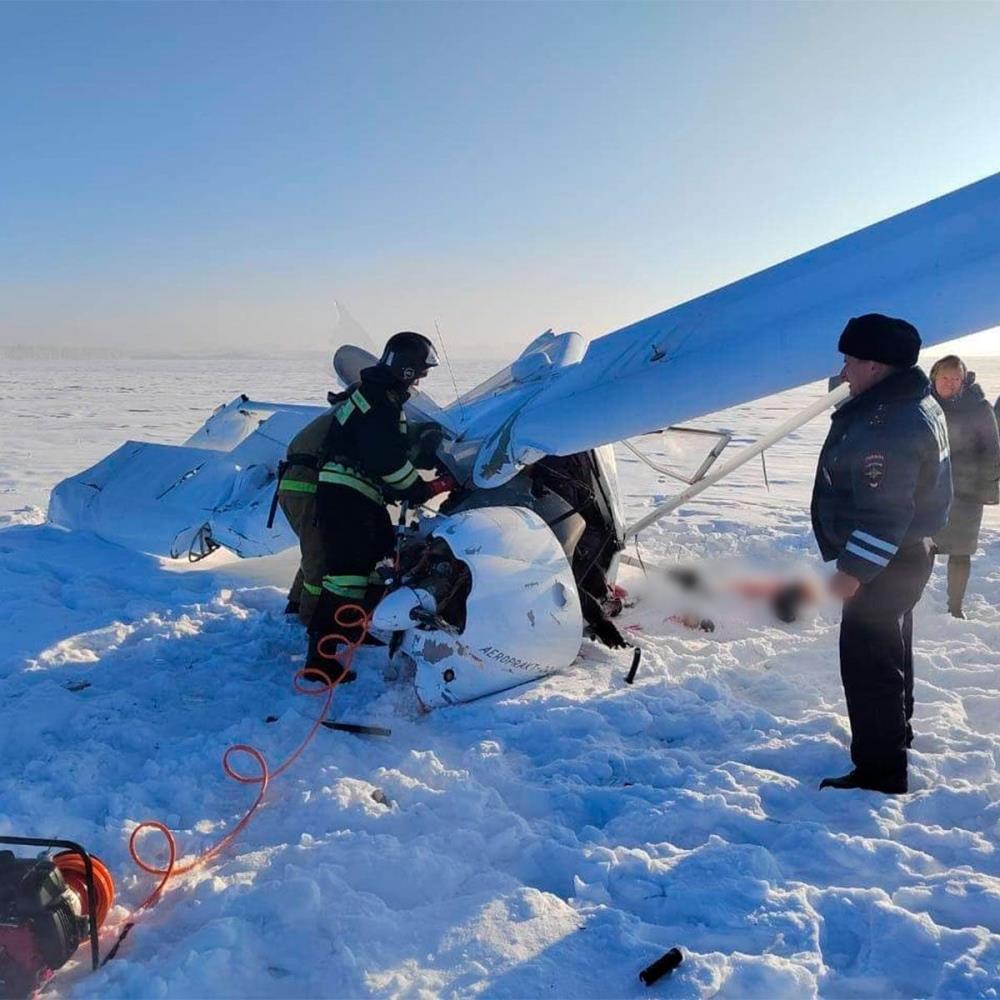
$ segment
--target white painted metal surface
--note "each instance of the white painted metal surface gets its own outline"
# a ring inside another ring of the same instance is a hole
[[[592,341],[582,362],[556,370],[530,393],[510,397],[513,408],[491,410],[487,422],[468,412],[468,435],[484,441],[475,463],[475,483],[484,488],[499,485],[540,454],[566,455],[627,438],[823,378],[840,368],[837,338],[849,317],[874,311],[903,317],[918,326],[926,347],[1000,324],[1000,173]]]
[[[226,451],[207,447],[175,446],[129,441],[96,465],[58,484],[50,496],[49,521],[70,529],[91,531],[110,541],[159,556],[186,558],[200,533],[246,558],[277,553],[295,544],[295,538],[279,510],[272,529],[265,526],[274,490],[277,464],[284,456],[289,442],[306,422],[323,411],[319,407],[292,407],[276,409],[261,422],[259,410],[249,419],[240,409],[241,397],[209,418],[217,433],[211,439],[231,445]],[[205,442],[204,427],[190,439]]]
[[[524,508],[494,507],[466,511],[453,516],[436,518],[432,534],[446,542],[455,557],[468,565],[473,581],[467,603],[465,627],[460,634],[415,628],[408,631],[399,649],[417,663],[416,690],[424,706],[433,707],[472,700],[551,674],[570,665],[580,651],[583,623],[578,597],[569,562],[552,532],[538,515]]]
[[[382,634],[388,634],[413,628],[415,623],[414,613],[435,614],[437,610],[436,603],[432,595],[424,589],[404,586],[387,594],[379,603],[372,616],[372,627],[375,632]]]

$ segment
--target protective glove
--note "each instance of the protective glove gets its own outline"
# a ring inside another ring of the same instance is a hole
[[[442,493],[451,492],[459,488],[459,483],[447,472],[428,483],[431,492],[430,495],[435,496]]]
[[[444,437],[442,428],[436,423],[429,422],[417,426],[412,436],[413,462],[420,469],[435,469],[438,465],[437,452],[443,441]]]
[[[596,639],[609,648],[616,649],[626,648],[630,645],[615,625],[609,619],[603,619],[591,625],[591,629]]]

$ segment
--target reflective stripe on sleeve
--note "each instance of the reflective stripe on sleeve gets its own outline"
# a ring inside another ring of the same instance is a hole
[[[869,546],[883,551],[893,555],[898,551],[898,546],[892,544],[860,530],[856,529],[852,534],[852,538]]]
[[[889,560],[873,553],[856,545],[852,542],[848,542],[845,547],[845,551],[849,552],[877,565],[884,567],[889,566]]]
[[[319,596],[322,592],[322,587],[311,584],[307,582],[303,581],[302,586],[306,592],[313,596]]]
[[[418,474],[415,468],[408,459],[400,468],[392,472],[382,476],[383,481],[395,489],[400,490],[408,489],[418,479]]]

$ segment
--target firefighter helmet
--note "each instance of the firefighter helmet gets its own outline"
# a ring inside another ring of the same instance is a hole
[[[379,363],[390,371],[397,378],[407,384],[411,384],[428,373],[429,369],[438,365],[438,359],[432,343],[427,337],[413,331],[402,331],[391,336],[387,342]]]

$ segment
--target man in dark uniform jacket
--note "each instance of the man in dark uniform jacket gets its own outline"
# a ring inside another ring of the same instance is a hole
[[[420,477],[411,457],[411,448],[403,406],[413,385],[438,363],[431,341],[417,333],[406,331],[391,336],[378,363],[362,371],[360,381],[333,410],[319,455],[315,506],[322,551],[321,591],[309,623],[310,645],[307,666],[341,680],[352,679],[331,656],[332,639],[318,648],[323,637],[339,635],[352,642],[358,638],[336,621],[337,609],[349,604],[370,609],[381,592],[374,574],[377,563],[393,551],[394,535],[386,504],[402,500],[418,505],[436,494],[452,490],[458,485],[447,473],[430,482]]]
[[[844,602],[840,639],[840,664],[852,734],[851,753],[854,769],[846,775],[825,779],[819,787],[864,788],[889,793],[907,792],[907,749],[912,739],[910,724],[913,708],[912,611],[922,594],[934,565],[930,537],[946,523],[952,495],[948,439],[944,417],[923,371],[916,366],[921,342],[917,330],[907,322],[875,313],[850,319],[837,346],[845,356],[843,374],[851,389],[851,398],[833,415],[830,432],[821,452],[812,501],[813,528],[824,560],[838,563],[829,589]]]

